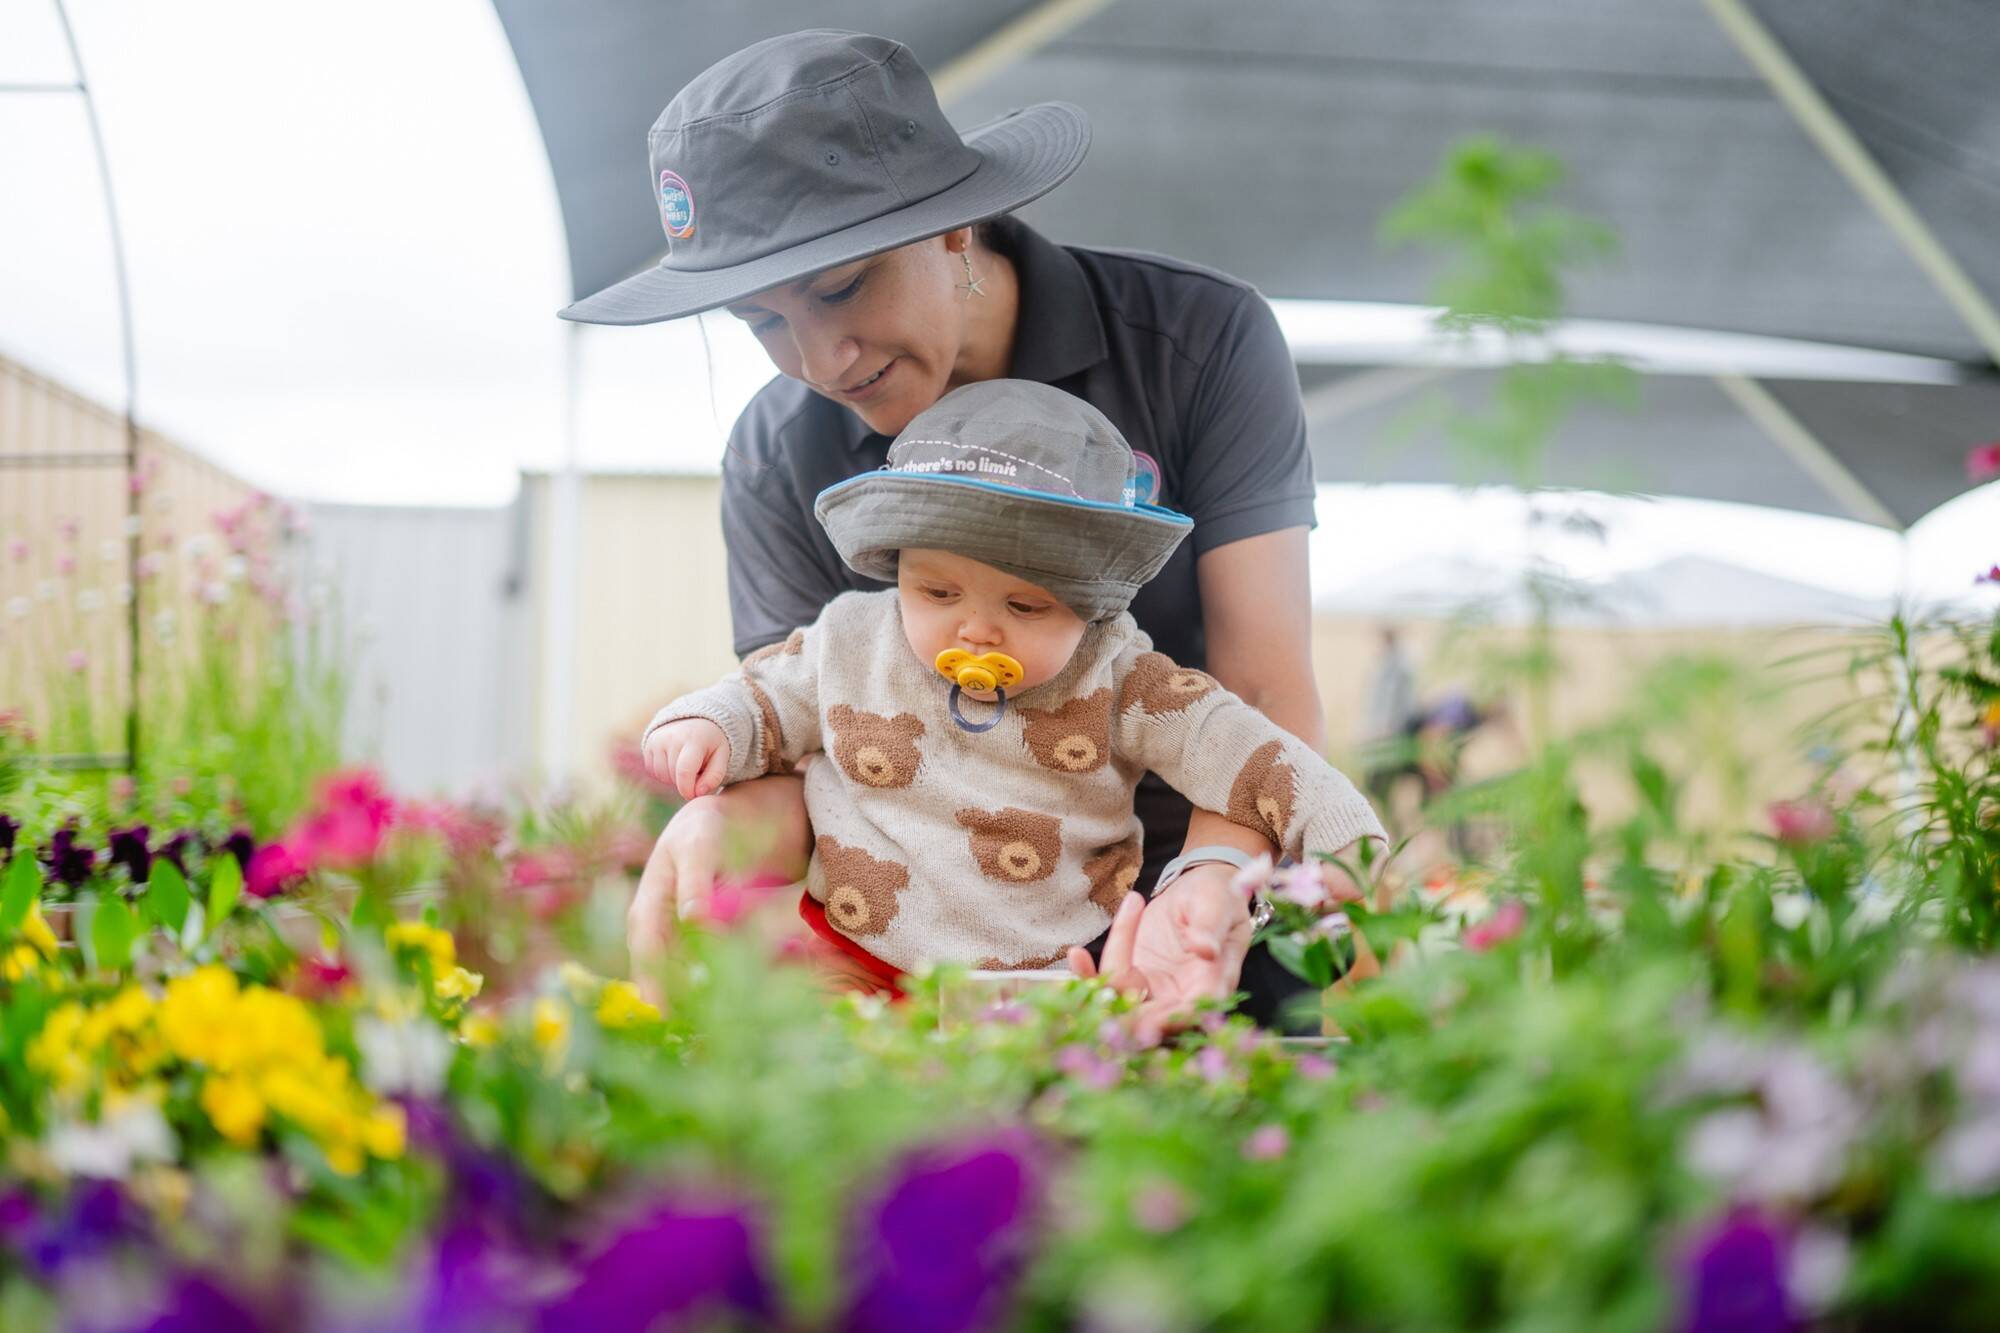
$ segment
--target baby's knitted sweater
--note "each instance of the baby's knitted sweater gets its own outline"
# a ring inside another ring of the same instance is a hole
[[[1100,934],[1141,868],[1141,826],[1132,805],[1137,782],[1150,768],[1195,804],[1272,838],[1290,856],[1339,851],[1361,836],[1385,837],[1373,809],[1343,774],[1209,676],[1159,655],[1128,613],[1090,624],[1066,667],[1050,681],[1008,697],[999,726],[978,735],[961,730],[947,714],[950,683],[910,651],[896,593],[886,590],[844,594],[827,605],[816,623],[747,657],[738,673],[664,707],[647,729],[695,716],[717,723],[730,742],[726,784],[789,770],[807,753],[826,753],[804,771],[806,805],[816,837],[807,886],[832,925],[879,958],[906,971],[926,959],[1002,968],[1048,967]],[[993,706],[967,699],[960,706],[969,720],[990,718]]]

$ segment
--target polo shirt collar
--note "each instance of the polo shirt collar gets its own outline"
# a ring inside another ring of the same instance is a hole
[[[999,247],[1016,266],[1020,301],[1010,376],[1051,385],[1089,368],[1109,356],[1102,316],[1080,263],[1066,250],[1014,218],[1003,218],[997,222]],[[835,404],[849,449],[886,448],[888,438],[872,431],[855,413]]]
[[[1003,218],[998,229],[1001,246],[1016,265],[1020,298],[1011,377],[1051,384],[1079,373],[1105,359],[1108,351],[1102,316],[1081,266],[1070,253],[1017,220]]]

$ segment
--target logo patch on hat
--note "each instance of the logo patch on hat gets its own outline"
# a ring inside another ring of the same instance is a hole
[[[672,239],[685,239],[692,236],[695,230],[694,207],[691,190],[685,181],[671,170],[663,170],[660,175],[659,200],[663,225],[667,236]]]

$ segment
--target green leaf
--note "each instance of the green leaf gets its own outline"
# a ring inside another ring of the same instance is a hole
[[[11,935],[18,930],[39,897],[41,886],[41,869],[32,852],[23,847],[16,850],[0,890],[0,935]]]
[[[143,902],[149,915],[159,925],[177,935],[184,925],[190,905],[190,897],[185,878],[171,862],[157,859],[152,868]]]
[[[207,928],[212,931],[227,917],[240,899],[243,883],[241,866],[233,855],[226,854],[217,858],[210,886],[207,915]]]
[[[122,971],[129,965],[133,946],[139,932],[139,923],[133,911],[116,892],[109,892],[99,899],[92,914],[90,934],[95,954],[95,965],[106,971]]]

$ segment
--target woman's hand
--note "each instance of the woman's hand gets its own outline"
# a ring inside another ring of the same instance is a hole
[[[791,776],[768,776],[732,786],[719,793],[693,800],[677,811],[659,837],[640,878],[626,918],[634,978],[650,1001],[659,1002],[652,966],[671,942],[676,922],[703,909],[721,873],[746,879],[772,877],[791,881],[803,877],[810,853],[811,831],[804,804],[802,779]]]
[[[1205,998],[1227,999],[1238,988],[1243,960],[1254,932],[1245,899],[1231,884],[1235,871],[1227,865],[1205,864],[1191,868],[1148,903],[1137,893],[1129,894],[1116,913],[1099,964],[1093,964],[1087,951],[1073,947],[1068,956],[1073,971],[1084,977],[1101,975],[1117,989],[1143,997],[1137,1020],[1137,1037],[1148,1044],[1191,1021],[1194,1004]]]
[[[673,787],[683,799],[691,801],[718,791],[730,761],[730,745],[721,727],[705,718],[684,718],[656,728],[643,741],[642,755],[648,774],[656,781]]]

